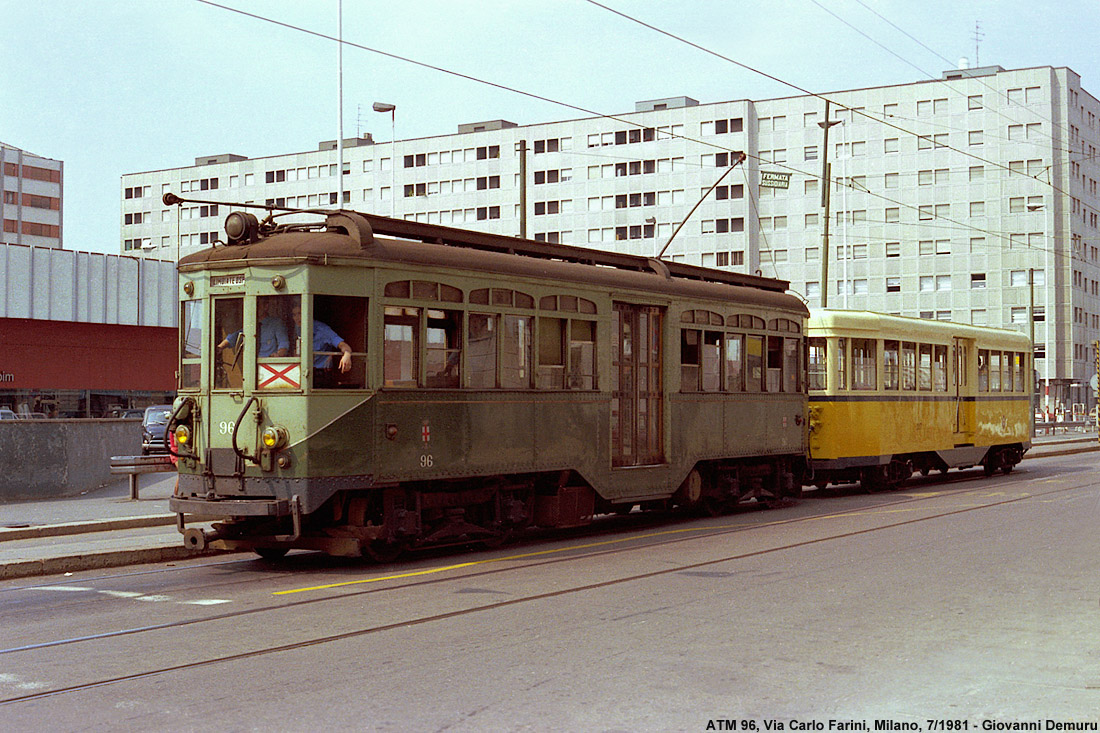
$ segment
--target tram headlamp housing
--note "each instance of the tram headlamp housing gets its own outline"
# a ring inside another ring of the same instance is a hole
[[[274,450],[284,447],[288,442],[288,432],[283,426],[269,426],[261,433],[261,440],[266,448]]]
[[[257,218],[251,213],[237,211],[229,214],[226,219],[224,226],[229,243],[235,245],[248,244],[254,241],[259,230],[259,223]]]
[[[189,446],[191,438],[191,430],[189,426],[181,424],[176,426],[174,433],[177,444],[181,447],[185,447]]]

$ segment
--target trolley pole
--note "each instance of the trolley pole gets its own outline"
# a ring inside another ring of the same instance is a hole
[[[519,190],[520,206],[519,237],[522,239],[527,239],[527,144],[525,138],[516,143],[516,151],[519,155],[519,171],[520,183]]]
[[[822,190],[821,204],[824,212],[823,231],[821,250],[821,265],[822,269],[820,290],[821,294],[821,308],[828,308],[828,275],[829,247],[830,204],[831,182],[831,170],[828,161],[828,150],[829,128],[840,121],[830,121],[830,102],[826,98],[825,105],[825,120],[817,124],[823,128],[824,137],[823,141]]]

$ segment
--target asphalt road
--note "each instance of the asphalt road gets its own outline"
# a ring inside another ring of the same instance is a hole
[[[1095,453],[1025,462],[1012,475],[985,478],[979,470],[954,475],[949,483],[917,480],[900,492],[866,496],[828,490],[787,509],[655,522],[636,514],[586,534],[561,534],[487,552],[435,553],[383,567],[301,553],[276,567],[250,558],[213,558],[0,583],[0,730],[316,730],[322,726],[348,730],[547,731],[862,730],[875,730],[876,721],[916,724],[921,731],[990,730],[991,723],[1100,721],[1100,532],[1100,464]]]

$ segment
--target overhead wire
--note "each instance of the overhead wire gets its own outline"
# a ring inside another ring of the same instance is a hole
[[[540,101],[560,106],[600,118],[613,120],[635,127],[646,129],[648,125],[616,115],[603,113],[580,106],[516,88],[361,44],[307,28],[209,0],[194,0],[202,4],[333,42],[338,43],[413,65]],[[826,97],[714,51],[626,14],[594,0],[586,0],[586,2],[692,47],[805,94],[822,100]],[[735,154],[743,154],[762,163],[780,167],[822,181],[822,175],[800,170],[787,165],[766,160],[757,155],[723,146],[714,142],[669,132],[669,136]],[[863,110],[832,101],[837,106],[915,137],[931,141],[931,136],[919,134],[875,117]],[[1007,171],[1008,167],[947,145],[937,144],[937,147],[943,147]],[[918,206],[898,201],[871,191],[864,191],[868,194],[909,209],[918,210]],[[952,223],[996,236],[1001,235],[948,219]]]

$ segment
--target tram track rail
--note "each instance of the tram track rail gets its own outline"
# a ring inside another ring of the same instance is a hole
[[[611,547],[607,545],[646,539],[655,535],[592,542],[586,544],[463,563],[299,589],[290,592],[318,591],[390,580],[409,580],[356,590],[190,619],[22,646],[0,650],[0,656],[180,628],[374,594],[514,572],[537,567],[632,552],[734,534],[750,530],[793,525],[825,519],[857,516],[949,496],[955,498],[990,491],[990,486],[954,492],[941,491],[837,511],[826,511],[764,523],[710,528],[667,530],[657,534],[674,533],[678,534],[652,542]],[[357,629],[126,674],[0,699],[0,707],[164,675],[286,652],[515,606],[699,569],[730,562],[836,541],[985,509],[992,509],[1096,486],[1092,480],[1043,491],[1031,492],[990,502],[952,508],[925,515],[744,552],[738,552],[691,563],[511,598],[461,609],[380,623]],[[446,570],[458,570],[528,558],[534,561],[480,569],[457,576],[446,574]],[[560,553],[597,547],[602,549],[548,558],[547,553]],[[1006,478],[995,485],[998,490],[1020,483]],[[961,475],[948,482],[953,483],[978,477]],[[425,573],[440,574],[436,577],[425,577]]]

